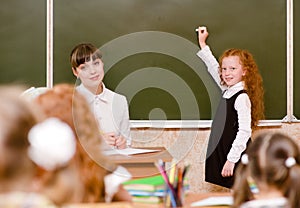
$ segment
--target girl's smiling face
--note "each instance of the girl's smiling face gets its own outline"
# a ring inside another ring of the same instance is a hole
[[[247,73],[246,72],[240,62],[240,60],[238,56],[227,56],[229,57],[224,57],[222,61],[221,72],[221,76],[223,80],[228,87],[230,87],[234,85],[243,80],[243,76]]]
[[[100,84],[101,84],[104,77],[104,65],[101,59],[99,58],[97,58],[93,60],[91,56],[90,60],[85,62],[86,63],[81,64],[75,69],[73,69],[73,73],[76,77],[80,79],[83,85],[88,89],[92,91],[96,90]]]

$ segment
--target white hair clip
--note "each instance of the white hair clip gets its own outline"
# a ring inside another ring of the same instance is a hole
[[[285,161],[285,165],[287,168],[291,168],[292,166],[296,164],[296,161],[294,157],[288,157]]]
[[[241,158],[241,163],[245,165],[247,165],[249,162],[248,155],[247,154],[243,154]]]
[[[40,95],[48,91],[50,89],[46,87],[40,87],[34,88],[36,87],[30,87],[30,88],[24,91],[21,95],[22,96],[23,96],[28,100],[30,101],[34,99]]]
[[[28,139],[30,144],[29,150],[28,152],[29,156],[33,162],[47,170],[54,170],[57,168],[65,166],[74,155],[76,150],[76,142],[75,137],[72,130],[69,125],[56,118],[49,118],[43,122],[36,125],[31,129],[28,135]]]

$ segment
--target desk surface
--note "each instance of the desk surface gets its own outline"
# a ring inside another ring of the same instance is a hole
[[[122,154],[111,155],[108,157],[118,164],[131,163],[153,163],[161,159],[165,162],[170,162],[172,159],[172,157],[168,151],[163,147],[148,147],[142,148],[138,147],[136,148],[143,149],[149,149],[158,150],[160,151],[153,152],[136,154],[132,155],[120,155]]]
[[[110,155],[109,158],[117,164],[124,166],[131,174],[133,178],[147,177],[155,175],[160,174],[156,166],[155,167],[155,162],[156,162],[160,159],[164,162],[170,162],[172,161],[172,157],[168,151],[163,147],[146,147],[143,149],[150,149],[161,150],[155,152],[145,153],[130,155],[123,155],[119,154],[115,155]],[[142,149],[144,148],[137,147],[137,148]]]
[[[64,206],[64,208],[114,208],[164,208],[164,204],[151,204],[139,203],[119,202],[114,202],[112,203],[104,203],[84,204],[76,204],[72,205]],[[210,197],[215,196],[230,196],[230,195],[229,191],[225,193],[210,193],[192,194],[188,194],[185,200],[185,203],[184,208],[189,208],[191,203],[200,200]],[[227,208],[230,206],[211,206],[207,207],[203,206],[200,208]]]

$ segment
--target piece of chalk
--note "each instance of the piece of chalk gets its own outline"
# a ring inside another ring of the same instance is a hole
[[[200,30],[198,28],[194,30],[197,32]],[[200,32],[203,33],[204,31],[202,28]]]

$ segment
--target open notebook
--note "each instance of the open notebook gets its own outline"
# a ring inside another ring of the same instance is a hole
[[[218,206],[231,205],[233,204],[233,200],[232,196],[212,196],[214,197],[209,197],[205,199],[194,202],[189,206],[193,207],[210,206]]]
[[[123,149],[113,149],[105,150],[104,149],[103,154],[108,156],[109,155],[114,155],[118,154],[125,155],[129,155],[140,154],[154,152],[160,151],[162,150],[152,149],[147,149],[131,148],[127,148]]]

